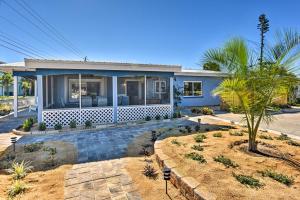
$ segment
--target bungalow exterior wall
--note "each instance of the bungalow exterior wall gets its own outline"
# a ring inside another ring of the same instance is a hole
[[[183,94],[184,87],[184,83],[185,81],[190,82],[195,82],[201,81],[202,83],[202,96],[184,96],[184,93],[181,98],[181,102],[180,106],[186,107],[201,106],[215,106],[220,105],[220,98],[217,96],[213,96],[212,91],[222,82],[223,78],[221,77],[216,77],[196,76],[180,76],[176,75],[174,79],[174,84]]]

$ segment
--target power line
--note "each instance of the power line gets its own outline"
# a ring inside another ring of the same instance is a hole
[[[5,42],[5,43],[10,45],[16,48],[21,49],[21,50],[26,52],[28,54],[35,55],[35,56],[40,58],[45,59],[45,58],[41,56],[31,52],[24,48],[12,43],[7,41],[0,38],[0,41]],[[32,55],[31,57],[33,57]]]
[[[37,49],[29,44],[15,38],[10,35],[10,36],[7,34],[1,31],[0,32],[0,37],[5,38],[5,39],[15,43],[16,44],[25,48],[29,49],[30,51],[35,53],[41,55],[40,53],[42,52],[41,50]],[[43,52],[42,55],[44,55]]]
[[[21,32],[25,33],[35,40],[46,46],[51,49],[57,53],[57,50],[47,43],[42,40],[40,40],[35,36],[26,30],[16,24],[10,20],[5,17],[1,16],[0,15],[0,19],[1,19],[7,22],[15,27],[19,30],[21,30]],[[54,56],[50,54],[51,56],[52,57],[56,57]]]
[[[80,50],[72,43],[68,40],[53,26],[49,23],[43,18],[31,7],[30,7],[28,3],[27,3],[23,0],[21,0],[21,1],[26,8],[27,6],[28,12],[29,12],[39,20],[45,27],[49,27],[54,34],[62,40],[60,41],[62,41],[69,46],[75,51],[79,54],[82,54]],[[14,0],[25,9],[18,1],[19,0]]]
[[[3,3],[8,6],[8,7],[14,11],[24,19],[36,28],[42,32],[50,38],[59,44],[65,47],[66,49],[71,50],[67,47],[64,46],[66,45],[63,45],[59,42],[61,41],[59,41],[51,35],[45,31],[39,26],[33,22],[28,18],[25,16],[20,12],[13,7],[4,0],[3,1]],[[76,55],[81,58],[79,55],[75,54]]]
[[[26,56],[31,58],[35,58],[33,57],[32,56],[25,53],[21,51],[17,50],[14,49],[0,43],[0,47],[1,46],[5,48],[9,49],[18,53]]]

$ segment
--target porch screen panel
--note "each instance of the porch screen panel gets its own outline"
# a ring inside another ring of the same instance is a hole
[[[81,107],[83,108],[96,107],[100,107],[111,106],[112,104],[112,94],[111,90],[112,86],[112,79],[113,78],[109,77],[94,75],[82,75],[81,78]]]
[[[170,82],[169,78],[159,77],[147,77],[147,82],[146,86],[147,86],[146,90],[147,94],[146,97],[146,101],[147,105],[160,104],[170,104]]]
[[[145,105],[145,94],[144,89],[145,85],[144,76],[136,76],[134,77],[118,77],[118,85],[117,83],[118,91],[118,106],[141,105]]]
[[[79,75],[71,75],[65,74],[67,75],[55,75],[51,76],[54,77],[48,76],[48,80],[46,85],[46,77],[43,77],[44,81],[43,85],[44,109],[64,109],[79,108]],[[47,101],[47,97],[48,99],[48,104]]]

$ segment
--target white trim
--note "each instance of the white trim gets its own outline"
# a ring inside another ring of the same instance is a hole
[[[165,80],[155,80],[154,83],[154,93],[157,94],[165,94],[167,91],[167,84]],[[161,83],[164,82],[165,86],[165,90],[163,93],[161,90]],[[156,83],[159,82],[159,90],[161,91],[157,92],[156,89]]]
[[[118,102],[118,82],[117,78],[118,78],[117,76],[113,76],[112,79],[112,88],[113,92],[112,90],[113,98],[113,122],[117,123],[115,122],[117,122],[117,118]]]
[[[14,92],[13,90],[14,96],[14,117],[18,117],[18,77],[16,76],[14,76],[14,84],[13,88],[14,86]]]
[[[37,79],[38,93],[38,121],[39,123],[43,121],[43,76],[41,75],[37,75]]]
[[[195,97],[203,97],[203,82],[201,81],[183,81],[183,94],[185,94],[185,90],[184,92],[185,88],[184,87],[186,82],[189,83],[201,83],[201,95],[187,95],[183,95],[184,98],[187,98],[192,97],[190,98]],[[194,94],[194,84],[192,84],[192,88],[193,94]]]
[[[46,100],[45,98],[46,102],[46,108],[50,107],[49,106],[48,97],[48,76],[45,76],[45,93],[46,95],[45,96]]]
[[[174,83],[174,78],[172,77],[170,77],[170,87],[169,85],[170,89],[170,98],[171,112],[171,117],[173,115],[173,111],[174,101],[174,96],[173,98],[174,93],[173,89],[174,85],[173,87]]]
[[[54,84],[53,86],[54,82],[54,78],[52,74],[50,78],[51,78],[51,104],[53,107],[54,101],[54,86],[53,88]]]

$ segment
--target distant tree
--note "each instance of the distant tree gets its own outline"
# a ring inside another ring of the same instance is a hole
[[[0,83],[4,88],[4,95],[8,96],[8,93],[9,87],[13,82],[13,78],[11,73],[4,72],[2,75],[1,77],[0,75]]]
[[[221,71],[220,66],[219,64],[212,62],[206,62],[205,64],[204,62],[203,69],[205,70],[220,71]]]
[[[261,66],[263,61],[264,45],[265,33],[269,31],[269,21],[266,17],[265,14],[261,14],[259,17],[259,22],[257,26],[257,27],[260,31],[260,56],[259,60]]]
[[[27,79],[24,78],[23,77],[21,86],[23,91],[23,96],[25,97],[27,95],[28,91],[31,87],[31,82]]]

